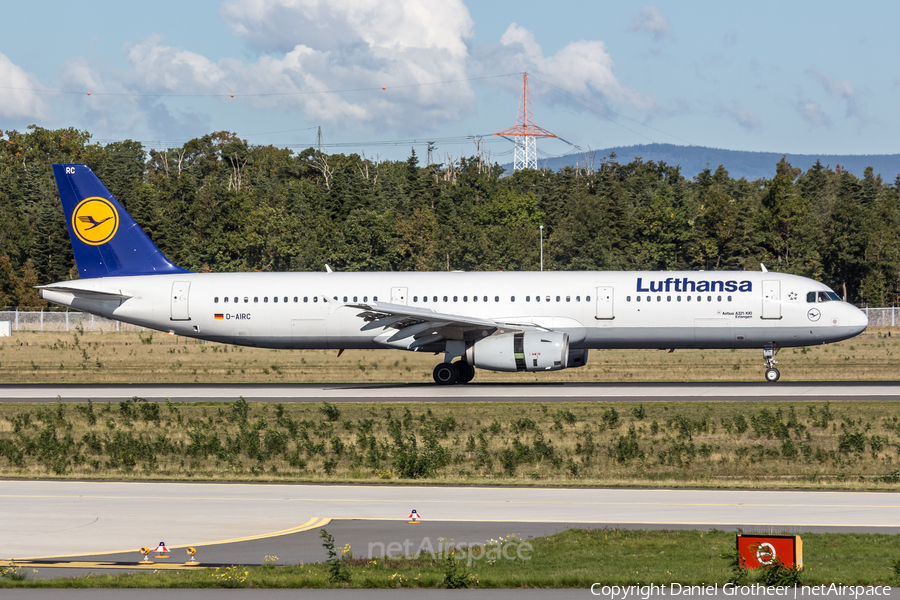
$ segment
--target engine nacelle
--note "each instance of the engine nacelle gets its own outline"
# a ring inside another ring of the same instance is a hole
[[[570,348],[568,354],[566,368],[571,368],[584,366],[587,362],[588,358],[588,349],[574,349]]]
[[[548,371],[559,370],[567,367],[570,354],[567,334],[556,332],[525,332],[493,336],[476,341],[466,352],[466,358],[469,364],[479,368],[497,371]]]

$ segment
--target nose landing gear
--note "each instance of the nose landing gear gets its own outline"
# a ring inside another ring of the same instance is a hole
[[[767,368],[765,373],[765,377],[768,382],[775,382],[779,380],[780,376],[779,370],[774,366],[778,362],[773,358],[777,355],[779,348],[775,347],[766,347],[764,350],[764,357]]]

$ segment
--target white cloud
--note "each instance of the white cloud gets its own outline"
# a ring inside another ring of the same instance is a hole
[[[632,24],[629,28],[630,31],[644,31],[650,33],[657,41],[670,36],[669,27],[669,19],[661,14],[658,8],[650,6],[644,6],[633,19]]]
[[[732,120],[744,129],[748,131],[757,131],[762,128],[762,124],[758,116],[750,110],[742,108],[736,103],[731,106],[728,106],[723,104],[718,107],[718,112],[723,115]]]
[[[865,120],[866,116],[861,99],[851,83],[847,80],[835,78],[828,74],[817,69],[811,69],[809,72],[817,79],[818,79],[827,93],[832,97],[846,102],[846,114],[851,117],[855,117],[861,120]]]
[[[40,121],[48,118],[50,112],[47,105],[38,94],[30,90],[39,89],[44,87],[36,77],[15,64],[5,55],[0,52],[0,97],[0,117],[10,119]]]
[[[245,102],[255,108],[286,111],[301,110],[307,118],[340,126],[368,124],[380,129],[385,127],[405,131],[433,129],[438,122],[458,119],[474,108],[474,95],[467,81],[446,85],[426,85],[432,82],[467,79],[468,42],[473,25],[467,9],[459,0],[448,0],[436,6],[419,0],[320,2],[316,0],[229,0],[221,10],[232,30],[249,44],[265,52],[251,63],[229,57],[216,62],[189,50],[163,45],[158,37],[128,47],[127,56],[140,89],[185,93],[236,94],[236,102]]]
[[[617,105],[647,113],[659,111],[658,103],[653,96],[643,94],[622,84],[614,74],[614,63],[603,42],[598,40],[590,41],[583,40],[570,43],[551,56],[545,56],[533,33],[513,23],[502,36],[499,44],[486,45],[475,48],[473,61],[484,74],[502,72],[527,72],[540,82],[546,82],[555,87],[582,98],[609,101]],[[548,101],[570,103],[566,98],[538,83],[530,86],[532,96],[543,95]],[[510,88],[521,85],[512,79],[509,83]],[[570,104],[583,110],[582,104]]]
[[[824,113],[820,105],[810,100],[797,102],[796,109],[802,118],[808,121],[812,127],[821,127],[830,128],[832,123],[830,117]]]

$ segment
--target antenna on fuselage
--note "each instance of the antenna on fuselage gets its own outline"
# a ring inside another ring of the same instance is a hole
[[[762,272],[767,273],[768,271],[764,264],[760,263],[761,268]]]
[[[332,273],[333,271],[329,265],[327,264],[325,264],[325,268],[327,273]]]

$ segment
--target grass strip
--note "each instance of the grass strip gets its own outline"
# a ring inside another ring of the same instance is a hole
[[[391,350],[349,350],[339,357],[336,350],[275,350],[217,344],[154,332],[96,332],[75,330],[68,332],[16,331],[11,338],[0,338],[0,383],[217,383],[308,382],[336,383],[369,382],[432,382],[432,370],[439,359],[429,354]],[[587,366],[546,373],[505,373],[477,370],[476,382],[509,382],[762,381],[764,369],[761,350],[729,350],[680,350],[673,353],[651,350],[591,350]],[[872,327],[856,338],[835,344],[781,350],[778,365],[784,381],[894,380],[900,370],[900,341],[894,327]]]
[[[591,530],[573,529],[546,537],[523,541],[512,535],[469,550],[452,547],[446,540],[434,541],[433,552],[398,558],[354,558],[347,554],[341,558],[350,577],[349,584],[331,581],[332,566],[326,563],[277,566],[277,557],[265,557],[273,562],[259,566],[183,572],[152,572],[117,575],[94,575],[65,579],[38,580],[30,578],[20,581],[0,577],[0,587],[107,588],[333,588],[424,588],[447,587],[448,573],[469,588],[587,588],[596,583],[604,585],[725,584],[731,576],[729,562],[721,557],[735,548],[735,534],[718,531],[683,531]],[[803,534],[804,568],[800,573],[800,585],[896,585],[898,580],[892,562],[900,556],[896,536],[877,534]],[[759,575],[751,572],[749,584],[759,580]]]
[[[438,483],[449,484],[762,488],[894,490],[900,488],[900,417],[892,401],[767,403],[758,401],[637,403],[625,402],[507,403],[304,403],[282,404],[237,402],[157,403],[136,399],[115,403],[0,404],[0,477],[217,481]]]

